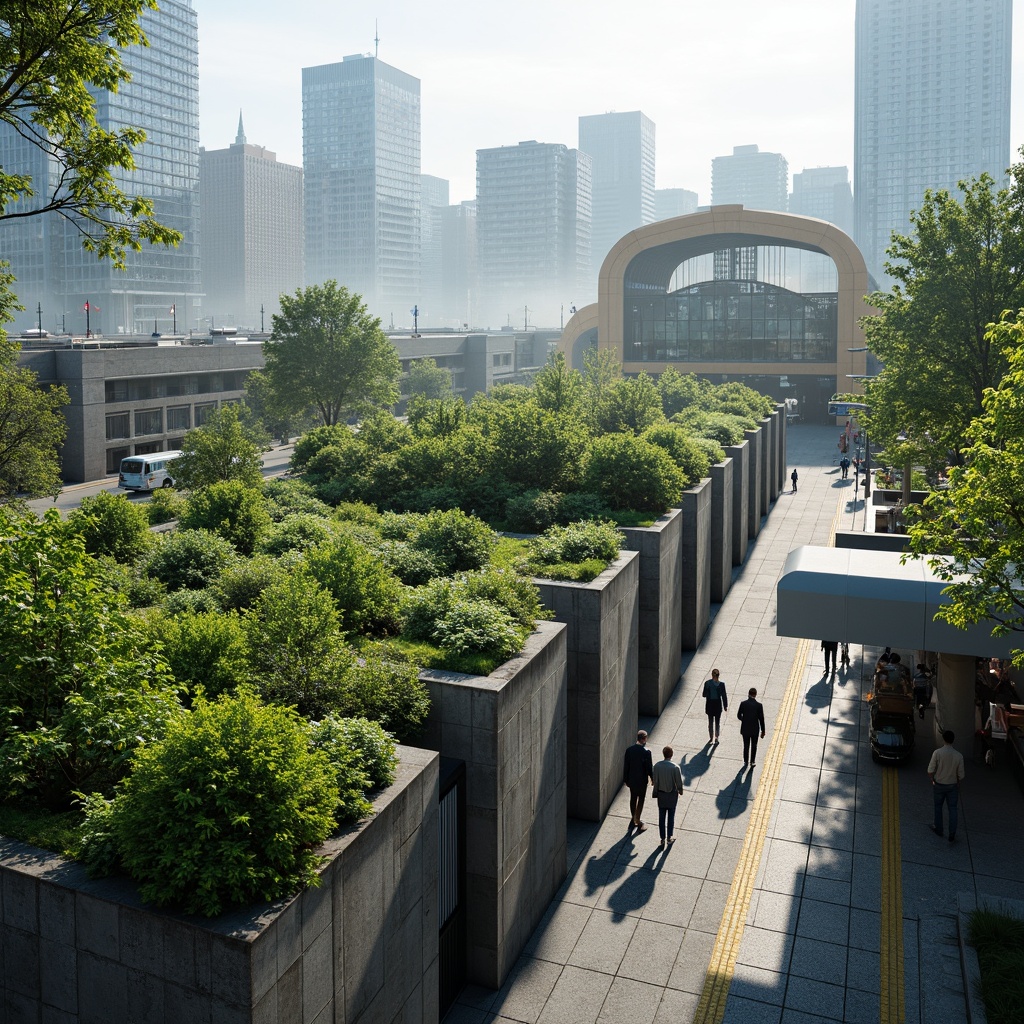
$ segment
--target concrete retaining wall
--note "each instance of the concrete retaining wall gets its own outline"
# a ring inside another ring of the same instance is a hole
[[[763,517],[767,515],[771,504],[771,483],[774,472],[774,468],[772,460],[772,434],[770,417],[767,417],[759,421],[761,432],[761,480],[760,503],[760,515]]]
[[[329,859],[320,872],[322,884],[286,901],[254,907],[209,920],[155,910],[141,903],[135,885],[123,879],[90,880],[81,866],[22,843],[0,839],[4,968],[2,984],[6,1020],[104,1024],[114,1021],[145,1021],[149,1024],[242,1024],[285,1020],[304,1024],[435,1021],[438,1013],[437,829],[438,757],[433,752],[403,747],[397,781],[374,800],[374,814],[322,848]]]
[[[693,650],[697,648],[710,623],[711,560],[710,556],[712,480],[705,477],[699,484],[685,491],[682,496],[683,526],[682,553],[682,650]]]
[[[749,544],[748,511],[750,483],[750,441],[744,440],[741,444],[727,447],[725,451],[728,458],[732,460],[734,466],[733,477],[732,562],[733,566],[741,565],[745,560]]]
[[[433,699],[423,741],[426,746],[466,762],[468,981],[492,988],[500,987],[566,874],[566,746],[567,724],[566,625],[542,621],[528,640],[522,653],[485,678],[428,670],[421,673]]]
[[[779,466],[780,462],[781,438],[779,421],[780,417],[779,410],[775,409],[768,418],[769,424],[770,448],[768,462],[769,495],[771,503],[778,499],[780,491],[780,477]]]
[[[711,485],[710,590],[710,600],[717,603],[723,601],[731,586],[733,562],[733,483],[734,461],[728,458],[723,462],[712,466],[710,470]]]
[[[649,527],[621,528],[625,548],[639,552],[638,688],[638,710],[640,715],[659,716],[679,680],[682,620],[681,616],[682,562],[681,546],[682,512],[674,508]]]
[[[634,551],[622,551],[616,561],[593,581],[586,584],[536,579],[542,603],[553,612],[556,620],[567,624],[567,665],[568,717],[567,740],[568,773],[567,808],[569,816],[594,821],[601,820],[622,785],[622,753],[634,740],[637,726],[639,579],[640,555]]]
[[[748,537],[752,540],[758,536],[761,526],[761,505],[763,489],[762,474],[763,456],[762,452],[763,444],[763,437],[761,428],[745,431],[745,437],[749,445],[748,469],[749,477],[749,484],[747,508],[747,517]]]

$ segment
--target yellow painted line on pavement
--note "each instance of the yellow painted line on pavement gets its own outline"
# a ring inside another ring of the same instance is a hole
[[[880,955],[881,976],[880,1024],[905,1024],[904,958],[902,900],[902,867],[899,808],[899,777],[896,768],[886,767],[882,770],[882,835]]]
[[[721,1024],[751,901],[769,822],[780,780],[791,728],[803,691],[803,684],[812,642],[804,638],[799,640],[750,816],[739,859],[732,881],[693,1024]],[[829,545],[833,544],[843,511],[844,496],[838,500],[829,535]]]

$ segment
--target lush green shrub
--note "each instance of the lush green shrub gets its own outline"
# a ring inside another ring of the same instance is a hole
[[[622,537],[614,523],[598,521],[583,521],[563,526],[554,526],[531,543],[531,561],[541,564],[580,562],[593,559],[603,561],[606,566],[618,556],[621,547]]]
[[[363,717],[378,723],[401,742],[406,742],[418,736],[430,708],[430,700],[426,686],[419,677],[417,667],[410,662],[380,649],[378,645],[372,645],[364,650],[364,657],[353,667],[347,678],[343,707],[346,715]]]
[[[381,789],[393,784],[399,761],[394,740],[377,722],[361,717],[348,717],[326,716],[321,721],[312,723],[310,727],[313,747],[326,751],[333,764],[336,750],[356,753],[357,763],[367,779],[364,789]],[[339,792],[343,785],[339,779]]]
[[[278,556],[289,551],[303,551],[325,542],[332,536],[332,526],[330,520],[322,516],[305,512],[298,512],[273,525],[261,536],[258,547],[260,551],[274,556]]]
[[[261,489],[249,486],[239,480],[228,480],[211,484],[192,493],[179,520],[179,528],[183,530],[206,530],[227,539],[238,552],[244,555],[252,554],[264,533],[270,528],[271,521]]]
[[[422,514],[385,512],[380,517],[378,528],[381,537],[386,540],[393,540],[408,541],[415,537],[424,518]]]
[[[161,603],[166,596],[166,588],[157,580],[145,574],[145,566],[138,563],[124,564],[109,556],[95,556],[105,591],[118,594],[125,598],[130,608],[146,608]]]
[[[305,477],[316,489],[316,493],[320,495],[319,484],[336,481],[344,481],[355,474],[364,462],[365,452],[350,435],[342,442],[336,442],[322,448],[311,457],[305,467]]]
[[[685,486],[685,477],[665,450],[631,434],[612,434],[598,438],[593,442],[587,468],[585,488],[599,494],[615,509],[633,509],[661,514],[678,502]]]
[[[211,588],[201,590],[178,590],[167,595],[162,604],[162,609],[167,615],[194,614],[220,611],[219,600]]]
[[[290,465],[293,472],[300,473],[304,472],[311,458],[323,449],[333,444],[343,445],[352,439],[352,433],[345,424],[320,425],[304,434],[296,441]]]
[[[568,493],[530,491],[508,500],[505,510],[506,523],[510,531],[524,533],[540,533],[555,525],[566,525],[571,522],[589,519],[605,519],[610,517],[611,511],[608,505],[599,495],[589,492],[572,492]]]
[[[386,567],[403,583],[410,586],[419,586],[436,577],[444,575],[444,568],[431,553],[414,548],[407,541],[387,540],[379,543],[376,549],[376,553]]]
[[[195,490],[222,481],[238,481],[257,488],[262,485],[262,453],[269,449],[269,438],[261,424],[254,422],[247,408],[238,404],[224,404],[209,413],[203,424],[187,432],[181,444],[182,453],[175,465],[175,481],[177,486],[189,490]]]
[[[342,533],[306,553],[306,566],[311,576],[332,595],[338,611],[341,627],[344,631],[380,634],[397,631],[402,590],[400,581],[376,555],[349,535]]]
[[[268,512],[273,522],[281,522],[293,514],[302,513],[324,517],[331,515],[331,508],[316,497],[313,487],[307,481],[274,477],[263,481],[263,494],[266,499]]]
[[[477,569],[486,564],[495,542],[494,532],[481,520],[466,514],[459,509],[429,513],[423,517],[412,541],[414,547],[428,552],[440,562],[449,573]]]
[[[185,500],[179,492],[171,488],[162,488],[153,492],[149,501],[143,506],[146,512],[149,524],[153,526],[171,522],[178,519],[185,504]]]
[[[752,417],[743,417],[728,413],[691,408],[677,416],[674,421],[685,427],[691,435],[712,438],[724,447],[741,444],[744,439],[746,429],[756,429],[757,423]]]
[[[103,491],[96,495],[84,497],[79,508],[72,511],[68,517],[69,526],[82,536],[86,552],[96,555],[107,555],[121,562],[134,562],[145,554],[152,542],[152,536],[149,531],[149,522],[144,506],[131,502],[126,496]]]
[[[209,698],[232,692],[245,683],[248,675],[244,634],[237,614],[205,611],[199,613],[157,617],[151,625],[154,635],[162,645],[164,655],[177,682],[185,686],[189,694],[195,694],[201,688]]]
[[[242,619],[247,645],[247,660],[251,674],[265,699],[294,706],[306,717],[317,717],[342,707],[346,677],[352,666],[355,656],[345,643],[333,599],[307,572],[296,571],[269,585]]]
[[[651,428],[643,434],[643,439],[665,450],[684,474],[684,487],[695,484],[708,475],[711,464],[708,446],[692,436],[683,428],[675,424],[663,423]],[[719,451],[718,446],[712,443],[712,451]]]
[[[351,523],[376,530],[381,518],[380,512],[374,506],[361,502],[341,502],[333,510],[334,518],[341,522]]]
[[[109,812],[101,812],[99,834],[112,832],[120,863],[139,884],[140,897],[159,906],[178,906],[186,913],[216,916],[231,906],[280,899],[318,881],[316,869],[321,860],[314,850],[333,831],[338,794],[335,770],[324,753],[311,748],[308,727],[292,709],[262,705],[253,693],[245,691],[213,701],[198,700],[193,710],[172,722],[164,738],[141,749]]]
[[[3,582],[0,604],[0,799],[29,799],[50,807],[66,808],[74,791],[109,790],[126,772],[131,754],[140,745],[153,741],[181,709],[166,662],[155,650],[141,624],[126,611],[121,596],[107,591],[103,567],[85,552],[82,539],[52,508],[41,518],[0,506],[0,578]]]
[[[234,549],[229,541],[206,530],[177,530],[162,537],[147,561],[147,573],[172,591],[182,589],[205,589],[235,557]]]
[[[477,572],[460,575],[455,582],[461,595],[469,601],[484,600],[494,604],[508,612],[515,621],[529,632],[533,630],[537,620],[550,618],[552,614],[541,606],[538,589],[530,579],[518,573],[494,568],[490,568]]]
[[[249,559],[237,559],[228,564],[218,577],[210,589],[216,597],[221,608],[226,611],[234,610],[243,611],[251,607],[266,588],[286,575],[288,571],[287,566],[267,555],[257,555]]]
[[[691,438],[693,446],[701,453],[702,458],[706,459],[709,467],[723,461],[726,457],[725,452],[718,441],[713,438],[698,436]]]
[[[338,823],[345,823],[357,820],[371,812],[372,805],[364,794],[371,787],[370,776],[361,758],[361,751],[349,743],[347,734],[340,725],[341,719],[334,716],[326,716],[319,721],[308,723],[310,748],[326,756],[333,770],[338,792],[338,800],[333,813]]]

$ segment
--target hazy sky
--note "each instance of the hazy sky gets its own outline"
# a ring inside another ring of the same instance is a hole
[[[380,59],[421,79],[422,127],[421,171],[451,180],[451,202],[475,198],[475,150],[532,139],[577,146],[578,115],[640,109],[656,122],[656,187],[688,187],[710,202],[710,159],[750,143],[788,158],[790,174],[814,166],[847,165],[853,173],[854,0],[523,0],[501,5],[478,0],[379,0],[375,5],[327,0],[192,0],[199,18],[201,141],[209,149],[223,148],[234,140],[240,107],[248,141],[274,150],[286,162],[301,164],[301,67],[340,61],[344,55],[374,51],[374,19],[378,22]],[[1012,153],[1024,143],[1024,11],[1015,2]]]

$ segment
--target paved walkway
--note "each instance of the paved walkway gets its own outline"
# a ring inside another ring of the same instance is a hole
[[[642,721],[657,761],[663,744],[672,744],[686,784],[676,815],[677,843],[659,850],[655,812],[648,802],[645,833],[627,835],[628,801],[624,790],[600,825],[569,821],[569,875],[506,983],[498,993],[470,986],[446,1018],[447,1024],[585,1024],[622,1021],[630,1024],[852,1022],[966,1020],[962,985],[956,972],[954,917],[958,892],[1024,898],[1024,880],[1018,866],[1024,835],[1021,795],[1005,766],[989,769],[968,759],[957,844],[938,839],[930,833],[931,795],[925,767],[932,748],[931,712],[919,726],[917,755],[901,769],[881,769],[870,761],[865,694],[878,649],[851,647],[852,666],[831,680],[824,676],[818,644],[775,636],[775,588],[789,550],[801,544],[827,545],[833,528],[863,528],[863,501],[852,503],[853,481],[839,480],[833,427],[796,426],[789,433],[790,465],[799,467],[799,491],[780,494],[700,647],[683,661],[681,682],[659,719]],[[735,712],[723,716],[722,742],[709,748],[701,689],[713,666],[721,670],[733,710],[753,685],[764,703],[769,732],[759,747],[757,768],[744,772]]]

